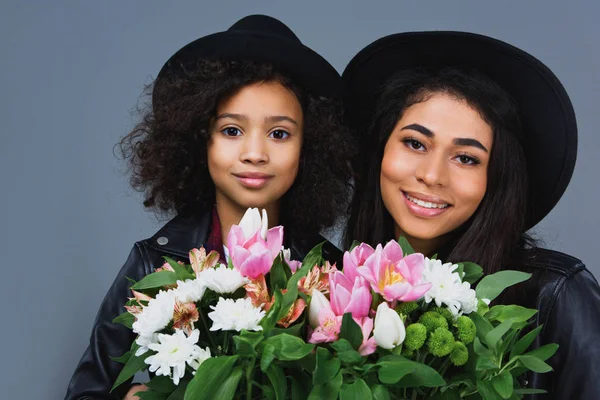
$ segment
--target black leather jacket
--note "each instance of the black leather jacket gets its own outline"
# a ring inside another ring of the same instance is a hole
[[[212,220],[212,212],[208,211],[202,214],[188,217],[178,216],[169,222],[152,237],[135,244],[126,262],[115,279],[102,302],[92,329],[89,346],[85,351],[71,379],[65,399],[70,400],[122,399],[130,388],[130,382],[124,383],[110,394],[109,392],[124,365],[113,361],[109,357],[119,356],[129,351],[136,335],[129,329],[119,324],[113,324],[112,320],[123,312],[125,303],[131,295],[129,288],[130,284],[126,276],[138,281],[143,277],[164,264],[163,256],[168,256],[177,260],[187,261],[189,251],[205,244],[208,238]],[[326,259],[340,263],[342,254],[337,248],[327,241],[323,247],[323,254]],[[310,247],[298,245],[293,242],[289,245],[292,255],[292,259],[301,260]],[[324,239],[318,238],[313,245]]]
[[[559,252],[542,249],[531,250],[525,262],[523,270],[533,273],[533,277],[518,288],[517,303],[523,306],[539,310],[536,323],[544,326],[534,346],[535,348],[547,343],[556,343],[560,346],[557,352],[548,362],[553,368],[553,372],[543,374],[531,373],[525,379],[528,388],[545,389],[549,394],[531,395],[528,399],[587,400],[600,399],[600,288],[595,278],[580,260]]]
[[[558,252],[536,248],[531,252],[522,269],[534,273],[533,277],[519,288],[517,295],[517,303],[526,307],[538,308],[537,323],[545,325],[534,347],[549,343],[558,343],[561,347],[549,362],[555,371],[545,374],[531,374],[525,378],[528,387],[548,390],[549,395],[532,395],[530,399],[585,400],[600,399],[600,333],[600,286],[580,260]],[[130,387],[124,383],[109,396],[109,391],[122,368],[122,364],[111,361],[109,356],[119,356],[128,351],[135,337],[132,331],[120,325],[111,323],[112,319],[123,312],[126,299],[130,296],[129,285],[126,276],[139,280],[162,265],[164,255],[185,260],[190,249],[203,245],[208,237],[211,220],[211,212],[188,218],[176,217],[149,239],[136,243],[124,265],[104,298],[92,329],[90,343],[72,377],[65,399],[122,399]],[[342,253],[329,243],[324,248],[324,258],[339,262]],[[301,259],[304,252],[292,244],[293,259]]]

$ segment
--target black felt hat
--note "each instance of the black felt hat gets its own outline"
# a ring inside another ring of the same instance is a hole
[[[173,75],[185,74],[186,67],[201,59],[246,60],[269,63],[288,75],[309,91],[317,95],[332,98],[341,98],[343,85],[339,73],[321,56],[313,50],[302,44],[296,35],[287,26],[277,19],[263,15],[251,15],[243,18],[232,25],[228,30],[202,37],[188,44],[175,53],[163,66],[156,79],[156,85],[160,85],[161,81]]]
[[[527,162],[529,177],[530,212],[526,226],[532,227],[544,218],[557,203],[565,191],[570,180],[575,166],[577,147],[577,130],[575,114],[570,100],[564,88],[554,73],[540,61],[526,52],[506,43],[486,36],[466,32],[432,31],[393,34],[377,40],[360,51],[350,62],[342,75],[347,90],[346,101],[350,120],[361,132],[365,132],[372,118],[380,90],[387,80],[398,71],[415,68],[433,68],[450,66],[463,67],[480,71],[498,84],[509,93],[518,106],[525,136],[523,145]]]

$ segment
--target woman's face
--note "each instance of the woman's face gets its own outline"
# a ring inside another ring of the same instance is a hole
[[[303,111],[294,93],[277,82],[263,82],[246,86],[234,95],[218,104],[216,116],[212,121],[210,127],[210,139],[208,145],[208,169],[216,188],[216,201],[229,203],[233,207],[243,211],[250,207],[260,207],[269,210],[277,206],[279,201],[292,185],[298,172],[303,136]]]
[[[476,211],[486,192],[487,172],[493,141],[492,129],[481,117],[478,112],[465,102],[447,94],[435,93],[425,101],[407,108],[393,130],[385,146],[381,167],[380,180],[382,198],[386,208],[394,220],[396,236],[405,235],[414,246],[433,250],[444,241],[446,236],[467,221]]]

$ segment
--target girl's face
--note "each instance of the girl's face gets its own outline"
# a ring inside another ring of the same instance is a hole
[[[243,212],[250,207],[266,208],[268,210],[278,209],[279,201],[292,185],[298,172],[303,136],[303,111],[294,93],[277,82],[263,82],[246,86],[234,95],[218,104],[216,116],[212,121],[210,127],[210,139],[208,145],[208,169],[216,188],[216,203],[225,203]]]
[[[396,237],[404,234],[415,247],[432,250],[444,242],[446,236],[467,221],[476,211],[486,192],[488,166],[492,148],[493,134],[492,129],[481,117],[478,112],[463,101],[446,94],[435,93],[427,100],[407,108],[391,134],[385,146],[381,167],[380,180],[382,198],[386,208],[394,220]]]

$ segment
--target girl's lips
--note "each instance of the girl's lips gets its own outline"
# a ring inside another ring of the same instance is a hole
[[[272,177],[271,175],[262,174],[258,173],[249,173],[245,174],[234,174],[235,178],[244,186],[248,188],[254,189],[258,189],[264,187]]]
[[[429,218],[438,216],[442,214],[448,210],[451,206],[449,205],[444,208],[430,208],[419,205],[410,200],[405,192],[402,192],[403,198],[407,207],[411,213],[419,217]]]

